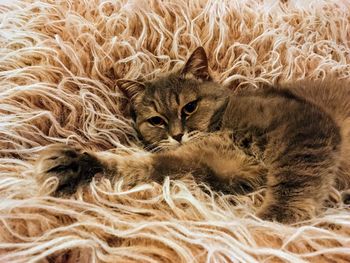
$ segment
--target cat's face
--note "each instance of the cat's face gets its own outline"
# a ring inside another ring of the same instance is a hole
[[[200,132],[206,132],[210,130],[212,125],[221,117],[217,114],[224,103],[228,93],[227,89],[212,81],[209,75],[206,55],[202,48],[197,48],[193,53],[182,70],[179,72],[169,74],[150,82],[141,83],[128,80],[121,80],[117,82],[120,88],[129,99],[132,113],[135,123],[135,127],[142,138],[145,144],[151,148],[166,148],[178,145],[187,141],[194,137]]]

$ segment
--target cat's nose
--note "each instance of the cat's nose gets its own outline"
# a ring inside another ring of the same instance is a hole
[[[182,133],[180,133],[171,137],[174,137],[172,138],[179,142],[181,142],[182,138],[184,134]]]

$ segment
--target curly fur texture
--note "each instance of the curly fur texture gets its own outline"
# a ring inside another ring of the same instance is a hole
[[[202,44],[209,55],[214,78],[233,89],[238,86],[253,85],[289,80],[325,78],[330,75],[350,80],[350,4],[349,0],[315,1],[234,0],[226,1],[183,0],[77,1],[60,1],[43,0],[0,4],[0,262],[263,262],[348,262],[350,255],[350,208],[340,204],[335,204],[318,217],[299,225],[289,226],[259,220],[252,215],[263,198],[261,193],[238,197],[216,194],[209,190],[204,191],[189,178],[173,181],[166,180],[164,184],[140,184],[131,189],[126,187],[123,181],[112,182],[103,178],[97,179],[68,199],[49,197],[57,181],[53,178],[40,185],[34,179],[32,161],[36,159],[39,151],[48,144],[60,142],[92,150],[105,150],[116,148],[122,151],[138,151],[138,143],[130,122],[122,115],[125,103],[114,82],[119,78],[138,78],[151,79],[157,74],[180,66],[194,48]],[[333,198],[336,203],[340,193],[334,192]]]

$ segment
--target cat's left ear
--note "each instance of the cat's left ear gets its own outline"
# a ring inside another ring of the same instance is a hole
[[[133,80],[122,79],[118,79],[116,83],[119,88],[122,92],[129,100],[133,100],[136,96],[145,90],[145,88],[144,84],[141,83]]]
[[[209,73],[209,69],[207,56],[205,51],[203,47],[199,46],[201,47],[196,48],[187,61],[184,67],[181,72],[181,75],[185,77],[193,77],[199,80],[205,81],[209,81],[212,79]]]

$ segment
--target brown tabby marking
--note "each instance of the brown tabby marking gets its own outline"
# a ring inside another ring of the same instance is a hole
[[[101,171],[117,179],[122,177],[128,182],[162,181],[167,176],[175,177],[191,172],[197,180],[206,182],[219,191],[233,193],[245,193],[263,186],[267,186],[267,195],[257,215],[263,219],[291,223],[310,218],[316,214],[322,207],[333,185],[340,189],[350,188],[350,146],[349,142],[350,126],[350,92],[346,82],[302,82],[289,84],[282,87],[263,87],[257,90],[244,90],[234,94],[212,80],[209,73],[207,58],[202,47],[196,49],[180,72],[171,73],[150,82],[141,83],[129,80],[120,80],[118,84],[130,102],[130,113],[134,120],[136,129],[147,148],[155,152],[143,155],[121,156],[106,152],[98,153],[82,153],[66,146],[53,146],[43,153],[37,164],[37,173],[42,181],[51,176],[57,176],[60,180],[59,192],[73,192],[80,183],[83,178],[90,178],[97,172]]]

